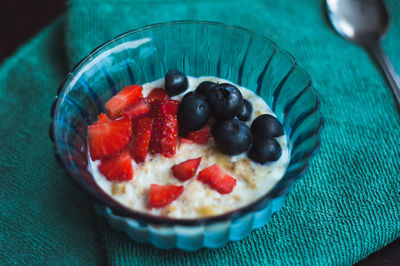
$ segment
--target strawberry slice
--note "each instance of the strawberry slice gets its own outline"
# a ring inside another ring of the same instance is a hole
[[[136,163],[140,163],[145,161],[150,141],[152,129],[153,121],[153,119],[148,117],[142,117],[144,118],[140,118],[135,122],[134,131],[134,139],[133,144],[131,150],[132,155],[136,162]]]
[[[167,99],[169,98],[167,94],[165,89],[161,88],[154,88],[147,96],[146,98],[157,99],[164,100],[162,99]]]
[[[108,181],[128,181],[132,179],[134,174],[133,165],[132,167],[131,158],[127,149],[114,157],[103,159],[100,163],[98,167],[101,173],[106,177]]]
[[[103,113],[100,113],[98,116],[98,120],[92,124],[100,124],[104,122],[108,122],[112,121]]]
[[[124,118],[118,120],[98,123],[88,126],[88,139],[90,154],[92,160],[102,159],[102,158],[116,155],[119,152],[126,146],[131,138],[132,134],[132,124],[129,118]]]
[[[186,138],[189,140],[193,141],[194,143],[201,144],[207,144],[209,141],[211,136],[210,131],[210,127],[208,126],[205,127],[197,131],[192,131],[187,134]]]
[[[143,98],[142,98],[128,108],[122,112],[122,116],[130,118],[132,120],[136,118],[146,114],[150,112],[150,110]]]
[[[148,209],[154,208],[158,208],[166,206],[178,198],[183,192],[184,188],[183,186],[167,185],[163,185],[151,184],[149,192],[149,196]]]
[[[178,123],[176,115],[167,115],[167,116],[164,121],[160,143],[161,149],[161,153],[164,157],[171,158],[175,155],[178,138]]]
[[[193,142],[193,141],[186,138],[180,137],[178,138],[179,142],[180,143],[193,144],[196,142]]]
[[[144,99],[145,102],[150,108],[152,104],[157,101],[161,101],[170,100],[169,96],[166,93],[165,89],[161,88],[154,88]]]
[[[199,172],[198,179],[200,181],[204,183],[204,184],[208,184],[209,186],[217,191],[222,194],[228,194],[232,191],[236,184],[236,179],[230,176],[223,171],[217,164],[213,164],[212,166],[206,168]]]
[[[176,152],[176,148],[178,137],[178,133],[177,110],[179,101],[173,100],[160,100],[159,99],[151,103],[151,114],[154,119],[153,122],[153,129],[151,137],[150,146],[150,150],[152,154],[159,153],[166,157],[173,157]]]
[[[121,116],[122,112],[123,111],[136,102],[143,96],[142,94],[142,90],[143,90],[142,86],[136,85],[130,85],[132,86],[127,86],[123,89],[117,94],[112,97],[111,99],[106,102],[105,107],[107,114],[111,119],[115,119]]]
[[[201,157],[200,157],[196,159],[190,159],[178,164],[171,167],[172,172],[175,177],[181,181],[185,181],[189,179],[194,176],[196,172],[201,161]]]

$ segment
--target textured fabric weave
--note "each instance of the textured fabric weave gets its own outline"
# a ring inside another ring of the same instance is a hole
[[[31,262],[53,264],[99,264],[106,261],[111,265],[135,264],[140,265],[154,264],[159,265],[179,264],[183,265],[248,263],[261,264],[348,264],[356,262],[400,237],[400,122],[390,90],[364,51],[338,37],[329,27],[323,13],[322,1],[206,1],[124,1],[70,0],[67,14],[22,48],[0,68],[0,112],[1,122],[0,167],[0,214],[0,262],[13,263]],[[148,24],[179,19],[209,20],[242,26],[269,37],[291,53],[312,77],[314,85],[321,97],[321,109],[325,119],[321,148],[306,174],[295,186],[281,211],[264,227],[243,240],[231,243],[219,249],[204,249],[197,252],[163,251],[149,245],[137,244],[121,233],[116,232],[102,219],[96,218],[89,199],[68,180],[63,170],[53,159],[51,143],[47,135],[50,106],[58,85],[72,65],[101,43],[125,31]],[[386,1],[392,16],[392,27],[384,43],[384,49],[400,71],[400,26],[399,1]]]

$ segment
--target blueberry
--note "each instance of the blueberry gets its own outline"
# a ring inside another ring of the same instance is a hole
[[[204,81],[198,85],[196,89],[196,93],[198,93],[206,97],[207,97],[208,94],[210,90],[214,88],[217,84],[213,82],[209,81]]]
[[[193,91],[191,91],[187,93],[183,96],[182,100],[187,97],[192,95],[197,94]]]
[[[281,124],[274,116],[266,114],[264,114],[259,116],[252,122],[251,127],[251,132],[256,136],[263,138],[272,138],[281,136],[284,134],[282,125]]]
[[[234,117],[238,108],[242,105],[243,99],[242,95],[238,88],[230,84],[226,83],[218,84],[212,89],[208,92],[207,99],[213,113],[217,119],[229,119]]]
[[[256,137],[251,147],[248,152],[248,157],[254,161],[259,163],[261,164],[265,164],[266,162],[270,162],[275,161],[279,159],[282,153],[282,150],[278,142],[274,139]]]
[[[243,103],[242,104],[238,109],[236,112],[236,116],[239,117],[237,118],[243,121],[248,121],[250,118],[253,111],[253,109],[252,105],[247,99],[243,99]]]
[[[165,87],[167,94],[171,97],[179,94],[185,91],[188,87],[188,80],[184,73],[180,72],[176,70],[169,70],[165,76]]]
[[[205,97],[199,94],[195,93],[191,93],[185,96],[179,104],[178,109],[178,114],[177,112],[179,126],[180,126],[188,130],[193,131],[201,129],[208,121],[210,117],[210,109]]]
[[[229,155],[234,155],[239,154],[247,150],[251,144],[252,138],[250,130],[248,126],[243,122],[239,120],[235,119],[229,119],[231,120],[226,120],[219,123],[215,123],[211,129],[211,133],[214,139],[214,141],[218,149],[223,153]]]

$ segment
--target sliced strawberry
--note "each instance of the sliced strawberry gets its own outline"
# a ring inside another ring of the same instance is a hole
[[[176,152],[176,149],[178,137],[178,123],[176,115],[167,115],[167,116],[164,120],[164,124],[162,130],[162,134],[160,142],[161,146],[161,154],[165,157],[170,158],[174,156]]]
[[[181,181],[185,181],[189,179],[195,175],[199,165],[201,161],[201,157],[200,157],[196,159],[190,159],[178,164],[171,167],[172,172],[175,177]]]
[[[193,142],[193,141],[186,138],[180,137],[178,138],[179,142],[180,143],[193,144],[196,142]]]
[[[150,112],[150,110],[143,98],[141,98],[135,103],[123,111],[122,114],[123,117],[127,117],[131,119],[132,120],[136,118],[146,114]]]
[[[118,120],[106,122],[102,122],[88,126],[88,139],[90,154],[92,160],[102,159],[102,158],[116,155],[119,152],[126,146],[131,138],[132,134],[132,124],[129,118],[124,118]]]
[[[103,159],[100,163],[98,167],[101,173],[110,181],[128,181],[132,179],[134,174],[133,165],[132,167],[131,158],[127,149],[114,157]]]
[[[205,127],[197,131],[192,131],[187,134],[186,138],[198,144],[207,144],[209,141],[211,136],[210,131],[210,127],[208,126]]]
[[[161,88],[154,88],[144,99],[145,103],[151,108],[152,104],[157,101],[161,101],[170,100],[169,96],[166,93],[165,89]]]
[[[107,114],[111,119],[115,119],[121,116],[122,112],[136,102],[142,97],[143,97],[142,92],[143,89],[142,86],[136,85],[130,85],[132,86],[127,86],[123,89],[117,94],[112,97],[111,99],[106,102],[105,106]]]
[[[165,89],[161,88],[153,88],[147,96],[146,98],[159,99],[164,100],[162,99],[167,99],[169,98],[167,94]]]
[[[149,192],[149,198],[148,207],[149,209],[154,208],[158,208],[166,206],[178,198],[183,192],[184,188],[183,186],[167,185],[163,185],[151,184]]]
[[[153,154],[157,153],[161,153],[164,157],[172,157],[175,155],[178,136],[178,126],[177,117],[176,113],[179,102],[174,100],[155,100],[151,105],[151,114],[154,119],[153,122],[153,129],[151,137],[150,146],[150,150]]]
[[[200,181],[204,183],[209,185],[209,186],[217,191],[222,194],[228,194],[232,191],[236,184],[236,179],[230,176],[223,171],[217,164],[213,164],[212,166],[206,168],[199,172],[198,179]]]
[[[178,105],[179,107],[179,101],[175,100],[167,100],[165,105],[163,107],[166,109],[162,110],[162,111],[167,114],[177,115]]]
[[[133,158],[135,159],[136,163],[140,163],[145,161],[150,141],[152,129],[153,121],[153,119],[148,117],[142,117],[144,118],[140,118],[135,122],[134,131],[134,139],[131,151],[132,153]]]
[[[108,122],[112,121],[103,113],[100,113],[98,116],[98,120],[92,124],[100,124],[104,122]]]

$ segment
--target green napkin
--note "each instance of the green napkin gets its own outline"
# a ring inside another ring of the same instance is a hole
[[[352,264],[400,237],[400,139],[400,122],[390,90],[363,50],[339,38],[329,27],[323,15],[322,1],[188,1],[119,1],[77,0],[69,2],[68,14],[58,20],[23,47],[0,67],[1,136],[0,155],[0,260],[6,263],[73,264],[99,264],[106,261],[112,265],[136,264],[140,265],[197,264],[220,264],[225,265],[237,263],[258,264]],[[125,234],[115,232],[103,218],[96,218],[89,198],[68,180],[64,171],[54,160],[47,132],[50,106],[59,84],[72,65],[101,43],[125,31],[148,24],[179,19],[212,20],[245,27],[269,37],[294,55],[300,64],[308,71],[321,98],[321,108],[326,120],[320,151],[304,177],[295,185],[282,210],[264,227],[243,240],[231,243],[219,249],[205,249],[191,253],[174,250],[166,251],[131,241]],[[400,45],[400,15],[394,11],[400,9],[400,2],[394,0],[386,2],[392,13],[392,26],[383,46],[396,67],[400,67],[398,52]]]

